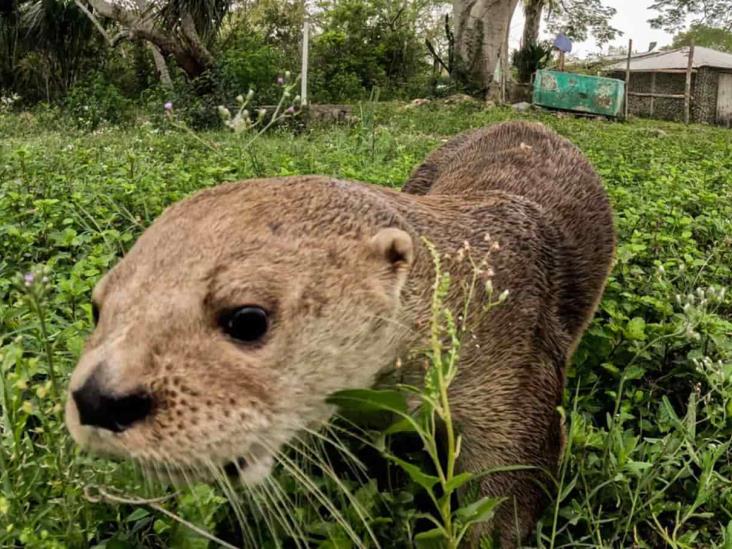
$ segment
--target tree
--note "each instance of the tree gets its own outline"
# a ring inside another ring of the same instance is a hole
[[[0,87],[0,92],[4,88],[13,88],[17,72],[17,64],[20,57],[21,35],[20,11],[16,2],[11,1],[0,3],[0,53]]]
[[[422,4],[414,0],[328,0],[320,3],[322,10],[315,19],[315,24],[321,31],[313,40],[311,59],[312,65],[312,85],[316,96],[336,101],[351,97],[366,96],[373,87],[378,87],[390,94],[403,94],[404,86],[426,67],[425,50],[417,35],[417,23],[420,18]]]
[[[72,2],[65,0],[11,0],[0,4],[0,71],[0,88],[19,92],[28,100],[47,99],[64,94],[78,79],[83,72],[99,64],[100,44],[88,19]]]
[[[492,81],[494,72],[505,44],[510,22],[518,0],[454,0],[453,7],[454,43],[455,65],[452,69],[454,77],[471,87],[485,94]]]
[[[546,11],[546,19],[549,29],[553,32],[562,32],[572,39],[578,41],[586,40],[590,32],[599,43],[606,43],[622,33],[610,25],[610,20],[616,14],[616,9],[603,4],[601,0],[580,1],[576,0],[524,0],[524,9],[525,21],[522,40],[522,46],[537,44],[542,16]]]
[[[698,23],[693,25],[686,31],[681,32],[675,35],[671,47],[678,48],[690,45],[692,40],[696,45],[710,48],[721,51],[732,53],[732,31],[721,28],[713,27]]]
[[[119,25],[123,31],[113,37],[105,34],[110,44],[114,46],[120,39],[131,38],[143,39],[152,44],[165,56],[172,56],[184,72],[191,78],[198,77],[213,66],[214,59],[208,48],[206,39],[215,34],[230,6],[228,0],[170,0],[162,4],[155,0],[87,0],[94,12],[89,12],[82,0],[75,0],[85,11],[90,18],[95,21],[97,15],[110,19]],[[104,33],[103,27],[96,21],[97,28]]]
[[[524,25],[521,43],[522,47],[527,47],[535,45],[538,41],[539,34],[542,15],[545,6],[549,0],[524,0],[523,4],[524,18]]]
[[[662,28],[669,31],[677,31],[685,26],[690,17],[692,25],[697,25],[701,24],[732,31],[732,0],[657,0],[649,8],[659,12],[658,16],[648,21],[656,28]]]
[[[287,56],[299,58],[302,36],[302,31],[307,2],[302,0],[255,0],[246,11],[245,17],[249,26],[263,37],[265,43],[276,48]]]

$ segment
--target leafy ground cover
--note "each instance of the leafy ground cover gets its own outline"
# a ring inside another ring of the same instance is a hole
[[[89,294],[94,284],[166,205],[202,187],[249,177],[319,173],[398,187],[427,152],[457,131],[519,116],[508,110],[434,104],[411,109],[399,105],[363,106],[354,126],[272,131],[245,149],[243,136],[220,132],[192,134],[171,126],[161,115],[129,128],[107,128],[89,134],[71,130],[44,113],[0,116],[0,238],[0,545],[4,547],[204,547],[217,545],[171,517],[169,512],[232,544],[278,545],[267,532],[274,529],[282,539],[324,547],[371,546],[369,531],[386,546],[403,547],[413,533],[418,486],[408,482],[393,490],[384,490],[373,475],[348,480],[348,496],[323,462],[310,473],[310,482],[333,502],[313,501],[313,489],[283,473],[264,491],[246,494],[233,506],[221,489],[198,485],[151,507],[130,501],[128,495],[160,496],[161,488],[144,483],[131,465],[110,463],[77,453],[62,426],[61,393],[91,325]],[[616,123],[529,114],[522,116],[543,121],[576,143],[589,157],[605,181],[615,209],[619,241],[616,264],[599,311],[570,366],[564,410],[569,430],[568,446],[554,498],[532,541],[536,546],[660,547],[732,547],[732,292],[725,292],[732,284],[732,134],[728,130],[651,122]],[[98,488],[124,501],[108,501]],[[246,514],[247,529],[236,526]]]

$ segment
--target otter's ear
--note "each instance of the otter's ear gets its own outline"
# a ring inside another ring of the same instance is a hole
[[[402,230],[395,228],[386,228],[381,230],[371,238],[369,244],[374,254],[388,263],[395,272],[407,270],[412,264],[414,252],[412,239],[409,234]]]

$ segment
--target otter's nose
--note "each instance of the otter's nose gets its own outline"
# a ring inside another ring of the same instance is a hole
[[[152,412],[152,399],[149,394],[143,391],[137,391],[123,395],[117,395],[104,388],[100,381],[97,369],[87,380],[82,387],[72,393],[73,398],[77,407],[81,424],[97,427],[115,432],[121,432],[147,417]]]

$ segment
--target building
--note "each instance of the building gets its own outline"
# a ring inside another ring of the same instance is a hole
[[[679,49],[639,54],[631,56],[629,92],[649,95],[629,95],[629,113],[636,115],[671,120],[684,120],[684,97],[689,48],[685,47]],[[732,54],[696,46],[694,50],[692,68],[690,121],[732,127]],[[626,61],[617,61],[604,69],[610,76],[625,80]],[[661,94],[655,97],[649,94]]]

